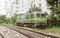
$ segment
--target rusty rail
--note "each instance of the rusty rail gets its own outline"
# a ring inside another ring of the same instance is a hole
[[[37,32],[32,30],[21,28],[19,29],[22,29],[27,30],[33,32],[34,32],[41,35],[46,36],[52,38],[60,38],[60,36],[58,35],[50,34],[42,32]]]

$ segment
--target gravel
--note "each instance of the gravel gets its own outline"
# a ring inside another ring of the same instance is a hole
[[[14,30],[10,29],[6,27],[0,26],[0,33],[6,38],[29,38],[20,33]],[[2,38],[1,35],[0,37]]]

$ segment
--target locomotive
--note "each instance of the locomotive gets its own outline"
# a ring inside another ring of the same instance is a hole
[[[36,13],[28,13],[20,14],[20,17],[18,21],[17,19],[17,24],[16,22],[17,26],[21,26],[24,27],[22,26],[29,27],[34,27],[43,28],[47,26],[47,22],[46,13],[42,13],[38,12],[40,13],[34,12]]]

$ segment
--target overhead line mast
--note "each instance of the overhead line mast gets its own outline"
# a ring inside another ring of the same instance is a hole
[[[18,7],[19,9],[18,4],[18,0],[16,0],[16,14],[18,11]]]
[[[22,1],[22,12],[23,10],[23,0]]]
[[[34,9],[35,7],[35,0],[34,1]]]

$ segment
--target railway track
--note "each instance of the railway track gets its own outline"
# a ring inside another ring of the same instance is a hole
[[[16,31],[24,35],[29,38],[45,38],[45,36],[32,32],[24,29],[20,28],[16,26],[5,26],[3,27],[7,27]]]
[[[1,33],[0,34],[0,38],[5,38]]]
[[[6,26],[3,27],[7,27],[16,31],[24,35],[29,38],[43,38],[41,35],[31,32],[27,30],[22,29],[18,27]]]
[[[22,28],[21,28],[17,26],[4,26],[7,27],[16,31],[17,31],[22,34],[29,38],[60,38],[59,36],[51,35],[43,33],[40,33],[33,31]]]

